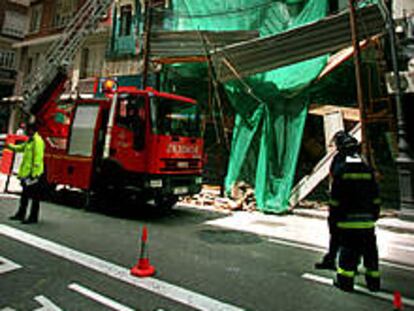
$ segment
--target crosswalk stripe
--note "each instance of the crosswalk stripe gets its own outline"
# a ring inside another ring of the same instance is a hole
[[[15,270],[22,268],[23,267],[1,256],[0,257],[0,274],[6,273]]]
[[[68,286],[68,288],[101,304],[110,308],[114,310],[121,311],[134,311],[134,309],[130,308],[115,301],[109,298],[104,296],[76,283],[73,283]]]
[[[40,295],[34,298],[38,303],[42,305],[43,306],[32,311],[63,311],[62,309],[55,304],[49,299],[44,296]]]

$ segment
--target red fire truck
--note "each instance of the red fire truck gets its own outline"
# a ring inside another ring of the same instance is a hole
[[[203,145],[201,115],[197,104],[193,99],[168,93],[159,92],[151,88],[140,90],[134,87],[117,87],[115,82],[108,80],[104,85],[106,98],[51,101],[35,115],[41,126],[39,131],[46,141],[45,159],[47,180],[51,186],[64,185],[84,190],[87,195],[94,194],[101,196],[119,196],[126,191],[133,191],[143,200],[154,200],[156,206],[171,207],[177,200],[179,196],[197,193],[201,190],[202,157]]]

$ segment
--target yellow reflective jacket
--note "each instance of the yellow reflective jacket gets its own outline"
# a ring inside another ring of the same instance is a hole
[[[43,174],[44,170],[44,156],[45,144],[41,136],[36,132],[31,139],[21,144],[16,145],[12,144],[8,144],[6,147],[11,150],[15,152],[23,152],[23,158],[19,168],[18,174],[18,178],[22,179],[25,178],[35,178]]]

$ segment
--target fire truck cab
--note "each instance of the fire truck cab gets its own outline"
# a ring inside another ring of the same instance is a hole
[[[198,105],[193,99],[168,93],[159,92],[151,88],[140,90],[134,87],[119,87],[106,92],[106,99],[71,99],[57,102],[54,109],[47,113],[40,131],[46,142],[45,164],[48,183],[52,185],[65,185],[83,190],[87,193],[102,196],[119,196],[126,191],[134,191],[142,201],[154,200],[156,206],[170,207],[177,202],[179,196],[198,193],[201,189],[202,159],[203,145],[202,132],[203,122]]]

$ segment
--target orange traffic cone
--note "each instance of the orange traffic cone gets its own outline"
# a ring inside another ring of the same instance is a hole
[[[394,293],[394,297],[393,301],[394,311],[398,311],[403,310],[402,300],[401,297],[401,293],[399,291],[395,291]]]
[[[146,249],[146,244],[148,237],[147,229],[145,225],[143,228],[141,242],[141,248],[140,257],[137,264],[131,268],[130,273],[135,276],[142,277],[146,277],[151,276],[155,274],[155,268],[151,265],[150,264],[148,256]]]

